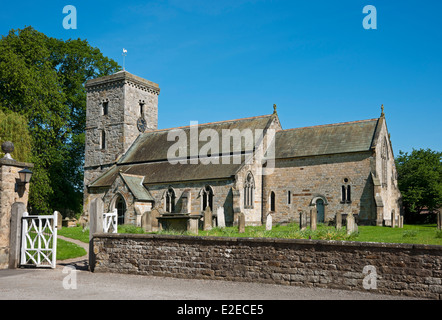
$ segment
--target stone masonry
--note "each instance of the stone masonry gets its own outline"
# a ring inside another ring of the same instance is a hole
[[[10,236],[11,232],[10,228],[11,220],[11,210],[13,203],[22,202],[26,208],[28,200],[29,183],[22,187],[17,187],[17,181],[19,181],[19,171],[25,168],[32,168],[34,164],[20,162],[10,159],[1,158],[0,161],[0,269],[8,268],[10,248]]]

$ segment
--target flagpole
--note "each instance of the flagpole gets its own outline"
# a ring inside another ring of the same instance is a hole
[[[125,57],[127,54],[127,50],[123,48],[123,54],[122,52],[123,60],[123,69],[125,72]]]

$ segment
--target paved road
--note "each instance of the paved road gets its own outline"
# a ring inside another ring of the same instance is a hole
[[[102,273],[93,273],[83,270],[76,270],[59,265],[56,269],[32,269],[0,270],[0,299],[84,299],[88,300],[107,299],[119,299],[123,300],[142,299],[155,300],[153,299],[194,300],[262,300],[273,299],[277,300],[286,299],[292,300],[329,299],[383,300],[390,299],[404,299],[404,297],[395,297],[371,294],[367,292],[359,292],[314,288],[305,288],[289,286],[239,282],[181,279],[148,276]],[[76,288],[72,286],[76,283]]]

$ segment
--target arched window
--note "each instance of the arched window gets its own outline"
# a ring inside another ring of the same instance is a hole
[[[247,208],[253,208],[254,204],[254,192],[255,186],[254,179],[252,173],[248,172],[244,185],[244,207]]]
[[[170,188],[166,191],[164,199],[164,208],[165,212],[167,212],[171,213],[175,211],[175,200],[176,198],[175,191],[172,187],[168,187]]]
[[[126,202],[125,204],[124,198],[120,195],[117,199],[115,203],[115,208],[117,209],[118,217],[118,222],[117,220],[118,225],[123,225],[125,222]]]
[[[275,211],[275,193],[272,191],[270,194],[270,211],[273,212]]]
[[[205,210],[208,205],[213,213],[213,190],[211,186],[207,185],[200,191],[200,195],[202,200],[202,205],[201,207],[203,212]]]
[[[351,187],[349,183],[349,179],[345,177],[344,182],[345,184],[341,186],[341,203],[350,203],[351,201]]]

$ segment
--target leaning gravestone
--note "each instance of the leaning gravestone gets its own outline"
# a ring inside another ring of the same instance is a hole
[[[350,212],[347,216],[347,234],[350,234],[358,231],[357,225],[355,221],[354,215],[351,213]]]
[[[217,221],[218,227],[223,228],[225,227],[225,223],[224,208],[222,207],[218,207],[217,210]]]
[[[240,233],[244,233],[245,231],[245,214],[241,212],[238,215],[238,232]]]
[[[272,230],[272,215],[270,214],[268,214],[266,220],[266,230],[268,231]]]
[[[204,225],[203,230],[211,230],[212,228],[212,212],[209,205],[208,205],[204,211]]]

